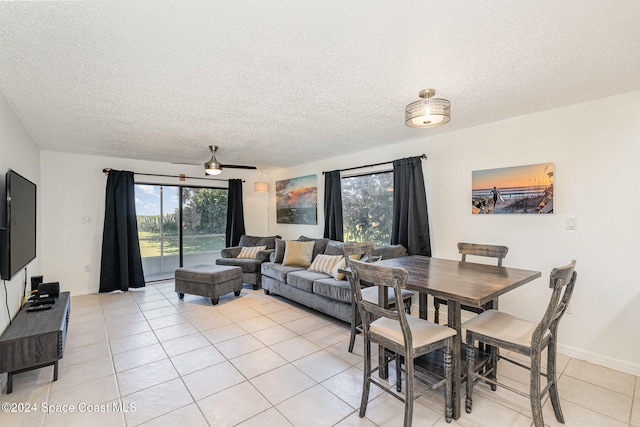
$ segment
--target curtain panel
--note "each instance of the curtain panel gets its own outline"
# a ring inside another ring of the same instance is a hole
[[[394,184],[392,244],[402,244],[407,250],[409,255],[422,255],[431,256],[430,236],[425,185],[420,157],[414,157],[396,160],[393,163]]]
[[[226,243],[226,247],[238,246],[241,236],[245,234],[245,228],[243,210],[242,179],[229,179],[228,201],[227,214],[226,233],[225,237]]]
[[[134,182],[134,172],[110,170],[108,176],[106,187],[105,214],[103,233],[101,267],[99,292],[126,291],[130,288],[137,288],[145,286],[138,235],[135,205]]]
[[[324,237],[338,241],[343,241],[343,209],[341,193],[341,181],[340,170],[325,172],[324,214]]]

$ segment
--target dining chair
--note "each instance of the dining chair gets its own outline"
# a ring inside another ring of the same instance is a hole
[[[497,310],[488,310],[464,323],[462,327],[467,330],[467,362],[468,368],[467,377],[466,412],[471,414],[474,383],[480,379],[530,398],[535,427],[544,427],[541,400],[548,391],[557,422],[564,423],[564,418],[561,410],[557,387],[556,368],[557,338],[559,322],[569,304],[575,285],[577,274],[574,270],[576,262],[574,259],[570,264],[562,267],[554,268],[550,274],[550,283],[549,287],[553,289],[549,303],[541,321],[537,324]],[[524,355],[530,358],[529,366],[501,355],[499,359],[505,360],[530,371],[530,393],[526,393],[498,382],[497,380],[479,372],[474,367],[476,341]],[[546,374],[541,371],[541,353],[547,348],[547,367]],[[546,384],[541,391],[541,376],[546,378]]]
[[[369,262],[375,261],[373,254],[374,242],[363,242],[361,243],[343,243],[343,251],[346,265],[348,265],[348,261],[350,257],[361,257],[360,259]],[[351,314],[350,337],[348,351],[352,352],[354,347],[356,334],[362,331],[360,318],[355,300],[354,288],[351,282]],[[378,303],[378,287],[374,286],[362,287],[362,294],[364,299],[371,302]],[[410,290],[403,289],[401,294],[406,313],[410,314],[413,294]],[[395,306],[395,296],[390,288],[388,294],[388,302],[391,307]]]
[[[503,246],[468,243],[459,242],[457,245],[459,253],[462,256],[461,261],[466,262],[466,255],[486,257],[497,258],[497,265],[502,267],[502,260],[505,258],[509,247]],[[439,324],[439,313],[440,305],[447,305],[447,301],[440,298],[434,297],[434,322]],[[461,309],[479,314],[489,307],[478,307],[463,305],[461,305]]]
[[[404,420],[404,427],[411,427],[413,412],[413,400],[432,389],[444,387],[444,410],[446,422],[452,422],[452,359],[451,352],[456,331],[449,327],[438,325],[416,317],[408,315],[398,306],[391,308],[380,307],[379,303],[366,300],[362,295],[362,282],[372,283],[394,292],[396,300],[400,299],[402,288],[406,282],[408,274],[404,268],[390,267],[350,259],[351,274],[356,296],[356,303],[361,316],[364,338],[364,365],[363,388],[359,414],[361,418],[365,416],[369,398],[370,386],[374,384],[405,403]],[[371,359],[371,343],[375,343],[394,353],[393,357],[383,363],[387,365],[392,361],[396,362],[397,385],[401,383],[402,372],[400,360],[404,360],[405,384],[405,392],[404,396],[395,389],[394,385],[383,384],[371,375],[381,368],[381,364],[372,369]],[[444,378],[437,382],[432,383],[423,378],[414,375],[414,359],[438,349],[443,349]],[[429,386],[421,393],[414,393],[414,378]]]

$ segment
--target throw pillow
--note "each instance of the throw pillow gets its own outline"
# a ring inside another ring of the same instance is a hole
[[[275,242],[274,262],[277,263],[281,264],[283,262],[286,245],[286,241],[276,237]]]
[[[314,246],[314,242],[312,241],[307,242],[295,241],[286,241],[285,251],[282,266],[298,266],[308,268],[311,264]]]
[[[266,246],[260,246],[250,247],[246,246],[248,247],[242,247],[240,252],[238,256],[235,258],[256,258],[257,252],[261,251],[266,249]]]
[[[318,254],[308,269],[310,271],[314,271],[323,273],[331,275],[332,268],[338,263],[342,260],[344,260],[344,257],[339,255],[333,256],[330,255]]]
[[[342,256],[340,261],[335,265],[333,266],[330,274],[337,280],[342,280],[346,279],[344,274],[339,272],[339,269],[342,269],[346,267],[346,262],[344,258],[344,256]],[[349,258],[351,259],[358,260],[360,259],[360,255],[355,254],[357,255],[350,255]]]

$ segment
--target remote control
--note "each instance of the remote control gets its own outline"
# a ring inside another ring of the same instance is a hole
[[[42,305],[31,306],[27,308],[27,311],[36,311],[48,309],[52,308],[52,304],[40,304]]]

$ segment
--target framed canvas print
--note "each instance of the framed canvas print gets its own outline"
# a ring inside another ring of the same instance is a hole
[[[315,174],[291,179],[276,181],[276,201],[277,223],[288,224],[317,224],[317,179]]]
[[[553,214],[553,195],[554,163],[542,163],[538,164],[474,171],[472,173],[472,214]]]

